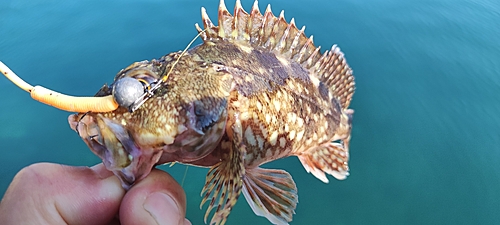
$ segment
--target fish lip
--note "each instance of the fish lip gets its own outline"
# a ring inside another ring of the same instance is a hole
[[[69,115],[68,121],[72,129],[77,132],[93,153],[100,157],[107,169],[113,172],[119,178],[124,189],[128,190],[135,182],[147,176],[154,166],[160,159],[162,152],[154,149],[143,149],[136,145],[133,138],[123,125],[117,123],[99,114],[90,113]]]

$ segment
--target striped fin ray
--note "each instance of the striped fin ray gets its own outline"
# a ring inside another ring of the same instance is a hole
[[[340,102],[343,109],[347,109],[354,93],[355,87],[354,77],[352,73],[352,69],[348,65],[344,57],[344,55],[340,50],[335,44],[330,51],[326,51],[319,59],[310,70],[314,71],[325,85],[329,87],[333,94]]]
[[[212,167],[209,171],[206,178],[206,182],[202,191],[203,198],[201,203],[200,208],[208,201],[209,205],[205,214],[204,221],[206,224],[208,216],[214,208],[215,212],[209,224],[224,225],[232,208],[236,203],[242,189],[243,183],[242,178],[245,171],[242,159],[241,152],[233,148],[229,152],[223,156],[222,161]]]
[[[347,142],[344,147],[343,145],[339,143],[332,142],[311,149],[297,156],[308,173],[311,173],[317,178],[325,183],[329,182],[325,174],[326,173],[331,175],[340,180],[344,180],[349,174],[348,162],[349,156]]]
[[[298,201],[297,190],[296,186],[290,174],[283,170],[271,169],[265,169],[259,167],[247,170],[247,174],[244,179],[243,193],[248,203],[256,215],[265,217],[274,224],[285,225],[292,221],[292,217]]]

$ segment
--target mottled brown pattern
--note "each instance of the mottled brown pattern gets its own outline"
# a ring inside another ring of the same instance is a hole
[[[254,212],[269,219],[273,224],[287,224],[291,219],[298,201],[296,186],[290,174],[283,170],[259,168],[261,164],[288,156],[298,156],[305,169],[324,182],[329,182],[325,174],[333,175],[336,179],[345,179],[348,174],[349,144],[353,111],[348,108],[354,92],[354,79],[342,53],[336,46],[322,54],[314,45],[312,39],[304,36],[304,28],[298,30],[293,20],[287,24],[282,13],[276,18],[268,7],[265,13],[261,15],[256,2],[248,15],[237,0],[233,17],[221,1],[218,16],[218,26],[214,25],[202,8],[203,29],[196,25],[204,43],[184,53],[172,53],[156,60],[135,63],[118,73],[115,81],[127,76],[142,81],[148,89],[161,79],[165,80],[138,109],[132,112],[122,108],[110,113],[91,113],[70,116],[70,123],[77,124],[74,128],[94,152],[102,158],[108,168],[120,177],[126,188],[147,175],[154,165],[170,162],[179,162],[193,165],[211,167],[203,192],[202,203],[209,203],[205,219],[214,211],[210,224],[224,224],[239,195],[243,193]],[[98,92],[99,96],[110,95],[114,84],[104,87]]]

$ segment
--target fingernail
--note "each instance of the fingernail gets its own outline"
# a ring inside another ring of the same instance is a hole
[[[158,192],[150,194],[145,201],[143,206],[146,211],[150,213],[150,214],[159,225],[175,225],[184,223],[184,217],[181,213],[178,205],[174,199],[170,196],[166,194]]]
[[[107,200],[108,198],[113,199],[119,202],[123,197],[125,193],[125,191],[121,186],[120,182],[117,178],[113,176],[114,177],[109,177],[105,179],[100,180],[99,182],[101,186],[100,185],[98,196],[105,196]]]

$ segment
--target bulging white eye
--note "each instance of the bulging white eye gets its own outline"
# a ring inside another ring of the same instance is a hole
[[[125,77],[118,80],[114,83],[113,88],[112,94],[116,102],[122,107],[128,108],[138,99],[145,93],[145,89],[143,83],[136,79],[129,77]]]

